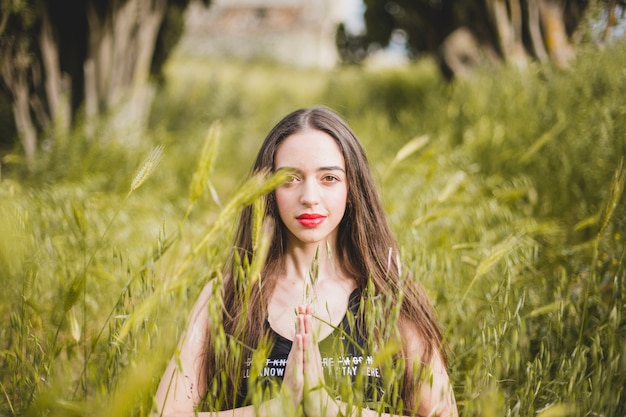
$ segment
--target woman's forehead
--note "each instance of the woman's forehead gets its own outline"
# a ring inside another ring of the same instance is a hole
[[[307,130],[290,135],[278,145],[274,158],[274,169],[286,167],[296,168],[307,167],[340,167],[345,170],[345,163],[342,151],[337,142],[333,137],[326,133],[318,130]]]

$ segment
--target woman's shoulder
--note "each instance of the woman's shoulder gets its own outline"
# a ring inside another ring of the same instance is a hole
[[[213,294],[215,289],[217,288],[215,284],[215,280],[211,279],[205,284],[200,293],[198,297],[198,301],[205,301],[209,299]]]
[[[191,319],[191,323],[196,323],[200,321],[205,323],[208,322],[208,305],[211,298],[215,295],[215,291],[218,289],[214,279],[207,282],[202,289],[196,300],[192,310]]]
[[[398,320],[398,329],[402,338],[404,346],[408,353],[418,357],[420,357],[425,353],[427,341],[423,340],[416,323],[404,315],[402,313]]]

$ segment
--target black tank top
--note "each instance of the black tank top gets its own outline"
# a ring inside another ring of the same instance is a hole
[[[350,295],[347,311],[338,327],[328,336],[318,343],[323,365],[326,385],[330,388],[335,399],[347,401],[349,397],[363,406],[369,406],[376,402],[381,396],[382,372],[373,362],[373,352],[369,351],[364,327],[358,317],[361,295],[359,290],[355,289]],[[292,346],[292,341],[275,332],[266,320],[266,328],[273,346],[264,366],[257,376],[255,388],[261,388],[263,393],[274,393],[278,391],[283,378],[288,356]],[[249,392],[251,357],[242,364],[242,377],[237,400],[237,407],[251,404],[251,396]]]

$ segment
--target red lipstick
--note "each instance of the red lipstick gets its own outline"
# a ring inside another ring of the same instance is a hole
[[[327,217],[320,214],[313,214],[305,213],[300,215],[296,218],[300,224],[306,227],[312,228],[317,226],[321,224]]]

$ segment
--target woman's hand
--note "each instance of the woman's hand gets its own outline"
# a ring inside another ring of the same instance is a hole
[[[304,414],[308,417],[335,416],[339,414],[339,408],[335,401],[329,396],[325,386],[324,373],[321,356],[316,338],[313,331],[313,323],[312,310],[310,306],[300,306],[298,309],[298,326],[296,338],[301,337],[303,349],[303,395],[302,402]]]
[[[290,352],[288,356],[283,380],[281,388],[281,396],[286,402],[285,406],[296,408],[302,403],[304,387],[304,349],[303,336],[299,329],[304,329],[304,316],[298,313],[296,324],[296,334],[294,338]]]

